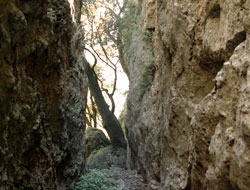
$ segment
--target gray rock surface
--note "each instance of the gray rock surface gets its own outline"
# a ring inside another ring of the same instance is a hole
[[[122,148],[115,148],[110,145],[110,146],[105,147],[95,151],[93,151],[87,159],[86,163],[86,167],[92,169],[106,169],[111,167],[112,166],[118,167],[121,168],[125,168],[126,166],[126,150],[125,150]]]
[[[105,135],[102,130],[96,128],[88,127],[85,132],[85,143],[86,141],[85,148],[85,154],[86,160],[89,157],[92,152],[98,150],[107,146],[111,144]]]
[[[51,190],[60,190],[69,189],[72,182],[84,169],[84,132],[85,128],[84,115],[87,87],[87,80],[82,65],[81,41],[83,36],[78,27],[78,23],[72,21],[70,5],[67,0],[26,1],[22,0],[0,0],[0,124],[0,190],[7,190]],[[80,0],[75,0],[75,18],[79,21]]]
[[[111,168],[99,170],[102,172],[107,175],[107,177],[111,178],[115,183],[117,187],[116,189],[119,190],[149,190],[150,188],[148,185],[143,182],[143,180],[142,176],[138,175],[136,170],[131,170],[118,167],[109,167]]]
[[[211,190],[225,190],[234,189],[247,190],[250,186],[250,131],[250,115],[249,111],[250,93],[250,65],[250,42],[249,34],[250,30],[250,1],[227,0],[223,1],[211,0],[198,1],[180,0],[146,0],[141,2],[141,19],[134,33],[131,47],[130,60],[130,88],[126,120],[126,128],[129,145],[128,164],[131,168],[136,169],[150,182],[157,182],[160,186],[160,190],[202,189]],[[154,65],[155,69],[148,72],[149,65]],[[152,39],[148,37],[148,33],[152,34]]]

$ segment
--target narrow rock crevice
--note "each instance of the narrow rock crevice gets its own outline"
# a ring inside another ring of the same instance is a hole
[[[250,145],[250,86],[249,82],[250,64],[250,45],[249,40],[250,22],[250,1],[213,0],[196,2],[188,0],[146,0],[133,4],[136,17],[132,22],[137,24],[124,33],[132,35],[126,45],[126,72],[130,81],[125,124],[127,147],[123,136],[123,131],[119,127],[119,135],[123,137],[121,143],[107,118],[105,126],[113,136],[110,141],[100,130],[89,128],[85,131],[86,108],[88,84],[94,89],[98,84],[98,80],[94,82],[87,78],[88,63],[83,54],[85,43],[81,20],[81,13],[82,0],[45,0],[41,2],[17,0],[0,1],[0,140],[0,190],[76,190],[76,182],[87,183],[89,179],[82,178],[89,174],[106,174],[106,180],[113,179],[112,187],[122,190],[197,190],[248,190],[250,186],[249,173]],[[117,27],[128,13],[126,11],[117,22],[111,23],[112,27]],[[98,109],[103,110],[105,99],[101,98]],[[115,122],[119,126],[115,116],[110,112]],[[103,94],[99,88],[98,93]],[[103,111],[104,117],[107,112]]]

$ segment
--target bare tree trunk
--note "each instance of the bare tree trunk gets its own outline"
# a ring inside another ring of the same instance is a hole
[[[91,67],[86,59],[84,59],[84,67],[86,71],[89,81],[89,86],[92,96],[93,94],[94,99],[103,121],[103,126],[106,130],[110,138],[111,142],[111,144],[115,147],[119,147],[126,148],[126,141],[122,130],[120,124],[117,119],[115,115],[109,109],[109,107],[105,100],[99,85],[98,82],[97,77],[95,73]]]

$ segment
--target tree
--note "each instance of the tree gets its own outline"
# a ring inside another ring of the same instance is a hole
[[[115,110],[115,106],[114,95],[116,90],[117,82],[117,63],[115,63],[111,62],[111,63],[103,61],[103,62],[111,68],[114,74],[114,79],[112,84],[107,87],[104,86],[106,86],[104,83],[105,79],[103,79],[100,71],[102,67],[98,67],[98,69],[95,68],[99,65],[97,65],[97,59],[95,54],[89,50],[90,49],[85,48],[86,51],[90,53],[93,57],[95,61],[92,67],[93,72],[95,72],[96,77],[99,83],[99,85],[106,98],[105,99],[109,98],[110,109],[111,107],[110,111],[114,114]],[[97,112],[97,107],[93,97],[92,92],[89,93],[89,98],[87,99],[91,102],[88,104],[87,105],[87,124],[88,126],[92,126],[96,129],[97,125],[101,126],[99,120],[100,122],[99,115],[100,115],[98,111]],[[111,88],[111,93],[110,91]]]
[[[90,91],[88,94],[88,100],[90,100],[90,104],[89,102],[86,106],[86,120],[87,126],[94,127],[92,128],[97,128],[98,124],[98,120],[99,120],[98,118],[99,114],[97,110],[97,109],[94,99],[94,98]]]
[[[99,111],[103,121],[103,126],[106,130],[109,135],[111,142],[111,144],[115,147],[121,147],[126,148],[126,141],[122,130],[120,124],[114,114],[109,109],[109,107],[105,100],[100,87],[98,83],[98,80],[93,68],[90,67],[90,65],[86,59],[84,59],[84,65],[89,81],[89,87],[92,94],[94,98]]]
[[[88,121],[89,125],[97,126],[97,119],[98,113],[100,114],[103,121],[103,125],[110,137],[112,145],[121,146],[125,147],[126,143],[120,124],[114,114],[115,106],[113,96],[116,90],[117,70],[117,63],[121,64],[124,71],[129,78],[129,73],[128,64],[126,63],[126,59],[133,28],[136,22],[135,17],[135,6],[133,0],[125,0],[122,2],[118,0],[109,0],[105,1],[101,0],[88,0],[83,2],[83,26],[85,26],[85,30],[86,50],[93,56],[95,61],[92,68],[86,59],[85,62],[85,68],[88,74],[91,97],[94,97],[94,101],[90,98],[92,104],[87,111],[89,114]],[[97,62],[101,62],[113,70],[114,74],[114,80],[111,92],[106,88],[104,83],[100,76],[96,74],[95,70]],[[104,93],[108,97],[111,103],[110,109],[104,97]],[[95,105],[97,106],[99,112],[96,112]]]
[[[86,0],[83,4],[83,11],[84,18],[83,24],[85,27],[85,35],[86,45],[101,61],[106,62],[112,62],[111,59],[116,58],[120,61],[119,62],[128,78],[129,78],[129,66],[127,62],[128,54],[130,48],[130,44],[133,31],[136,27],[137,19],[137,6],[135,0],[125,0],[121,1],[117,0]]]

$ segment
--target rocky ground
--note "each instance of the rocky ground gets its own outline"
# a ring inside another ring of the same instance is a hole
[[[115,149],[107,143],[108,141],[102,131],[97,129],[92,128],[88,128],[85,135],[87,151],[90,154],[86,154],[87,162],[87,169],[96,169],[100,171],[105,174],[109,178],[113,179],[116,184],[118,190],[142,190],[157,189],[155,185],[150,185],[146,184],[141,175],[135,170],[127,169],[126,164],[126,160],[127,154],[126,150],[122,149]]]
[[[156,188],[150,188],[148,184],[145,183],[142,176],[135,170],[131,170],[126,168],[126,151],[120,149],[118,150],[114,150],[109,146],[104,148],[103,148],[98,151],[96,151],[95,155],[92,155],[87,165],[88,168],[100,170],[102,173],[106,174],[107,177],[113,179],[117,186],[117,190],[141,190],[158,189]]]
[[[118,190],[146,190],[153,189],[148,187],[150,186],[143,182],[143,179],[141,175],[137,174],[137,171],[118,167],[111,167],[107,169],[102,169],[101,171],[106,174],[109,178],[114,179],[114,180],[117,184]]]

